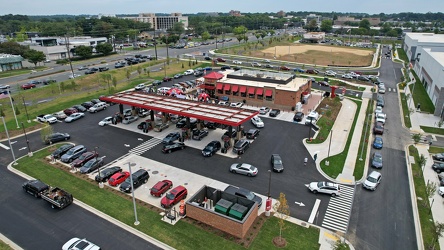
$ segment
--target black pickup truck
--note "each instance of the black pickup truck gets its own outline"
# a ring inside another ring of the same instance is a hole
[[[68,206],[73,202],[73,195],[57,187],[55,187],[49,189],[42,193],[41,194],[41,198],[45,200],[50,203],[52,208],[58,208],[62,209]]]

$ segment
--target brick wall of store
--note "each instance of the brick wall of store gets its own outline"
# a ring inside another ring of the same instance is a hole
[[[191,218],[199,221],[239,238],[243,238],[257,217],[258,213],[258,209],[257,205],[253,208],[245,222],[241,223],[238,221],[226,218],[204,208],[199,206],[195,206],[187,204],[186,209],[187,216]]]

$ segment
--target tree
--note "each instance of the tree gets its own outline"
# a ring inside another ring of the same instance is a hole
[[[211,36],[209,32],[207,31],[206,31],[202,33],[201,38],[203,41],[208,41],[206,40],[210,39]]]
[[[244,39],[244,36],[240,35],[236,36],[236,37],[239,43]]]
[[[335,250],[348,250],[350,249],[347,243],[340,241],[342,240],[337,240],[334,245],[332,249]]]
[[[444,230],[444,223],[436,222],[435,223],[435,229],[433,233],[434,235],[434,239],[432,244],[432,248],[430,249],[435,249],[435,246],[438,242],[439,238],[443,236]]]
[[[45,142],[49,135],[51,135],[53,132],[53,127],[48,124],[40,130],[40,135],[43,142]]]
[[[23,57],[25,57],[26,52],[30,49],[26,46],[21,45],[16,42],[10,41],[5,41],[7,42],[0,43],[0,53],[15,55],[20,55]]]
[[[181,34],[185,32],[184,24],[181,22],[175,22],[171,30],[172,32],[172,34],[178,35],[180,37]]]
[[[307,26],[307,29],[310,31],[316,31],[318,29],[318,25],[315,19],[314,19],[310,20],[310,21]]]
[[[142,73],[142,67],[140,65],[137,67],[137,71],[139,75]]]
[[[333,24],[331,20],[323,20],[320,27],[321,31],[326,32],[331,32],[333,28]]]
[[[111,44],[107,43],[101,43],[96,46],[96,52],[105,55],[105,56],[110,54],[113,50],[113,48]]]
[[[421,139],[421,134],[419,133],[415,134],[412,135],[412,139],[413,139],[415,144],[417,144]]]
[[[42,62],[46,59],[46,55],[41,51],[33,50],[35,49],[29,49],[25,54],[25,58],[27,58],[30,63],[33,63],[36,67],[37,65],[37,63]]]
[[[117,78],[115,77],[112,78],[112,83],[114,87],[115,89],[117,85]]]
[[[425,191],[428,199],[434,198],[433,197],[436,192],[437,188],[436,183],[432,182],[427,182]]]
[[[290,215],[290,211],[288,203],[284,193],[281,192],[279,196],[279,201],[274,206],[275,211],[277,212],[277,216],[279,220],[278,222],[279,226],[279,240],[282,244],[283,239],[282,238],[282,234],[285,229],[286,229],[285,224],[286,226],[286,220],[289,216]]]
[[[131,76],[131,73],[128,68],[126,71],[126,78],[129,80]]]
[[[424,158],[426,157],[422,154],[421,154],[417,162],[419,165],[422,171],[423,168],[426,164],[427,158]]]
[[[369,21],[368,19],[364,19],[360,21],[359,24],[359,28],[364,28],[362,29],[370,30],[370,26],[371,26]]]
[[[79,56],[84,59],[91,57],[92,53],[92,48],[89,46],[85,46],[81,45],[75,48],[75,54]]]
[[[100,76],[107,84],[109,90],[111,86],[110,87],[111,80],[112,82],[112,78],[111,74],[103,74],[103,72]]]

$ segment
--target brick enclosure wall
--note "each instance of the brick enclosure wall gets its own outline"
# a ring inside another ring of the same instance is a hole
[[[206,209],[202,207],[193,205],[188,203],[186,207],[186,212],[187,216],[191,218],[199,221],[239,238],[243,238],[244,237],[258,215],[258,208],[256,204],[252,209],[250,213],[246,215],[247,217],[243,224],[241,221],[240,221],[223,216],[211,210]]]

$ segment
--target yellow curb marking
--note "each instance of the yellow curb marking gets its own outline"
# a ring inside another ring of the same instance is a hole
[[[351,180],[340,178],[340,181],[343,182],[351,183],[354,181]]]
[[[335,241],[339,240],[339,237],[336,236],[332,234],[325,232],[324,231],[324,236],[331,239],[331,240]]]

